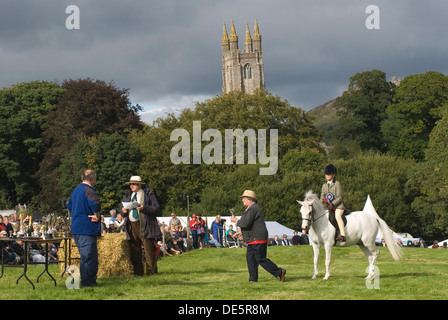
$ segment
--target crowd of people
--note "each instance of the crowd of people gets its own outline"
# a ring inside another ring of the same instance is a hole
[[[31,242],[28,246],[27,252],[25,252],[23,241],[19,238],[12,238],[11,241],[0,241],[0,247],[1,253],[0,258],[4,264],[12,265],[23,264],[26,255],[27,255],[28,261],[34,263],[44,263],[46,254],[45,249],[42,245],[36,242]],[[18,219],[16,214],[12,214],[8,216],[4,216],[0,215],[0,238],[11,238],[15,231],[13,225],[27,225],[29,222],[29,217],[19,216]],[[58,244],[52,244],[48,256],[49,262],[58,262]]]
[[[159,222],[159,226],[161,230],[162,236],[156,239],[159,248],[165,257],[183,253],[190,250],[214,247],[220,248],[225,247],[242,247],[246,246],[243,237],[233,237],[237,232],[233,224],[227,224],[225,219],[222,219],[220,215],[217,215],[209,227],[206,221],[200,213],[193,214],[190,220],[189,228],[182,226],[181,221],[173,211],[171,218],[167,224]],[[281,241],[277,235],[273,239],[269,239],[268,246],[288,246],[309,244],[309,240],[308,235],[304,232],[300,234],[295,230],[293,236],[288,238],[287,234],[283,234]],[[116,210],[111,210],[109,219],[102,218],[102,232],[124,232],[124,220],[121,214],[117,214]]]

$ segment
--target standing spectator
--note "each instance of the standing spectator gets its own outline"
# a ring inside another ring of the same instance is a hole
[[[197,249],[198,247],[198,239],[197,230],[198,222],[197,217],[194,213],[192,216],[192,218],[190,221],[190,232],[192,237],[192,241],[193,249]]]
[[[205,248],[205,236],[206,226],[207,228],[204,218],[203,220],[200,213],[199,213],[195,216],[197,216],[197,222],[198,224],[196,230],[197,230],[198,240],[198,246],[201,245],[201,248]]]
[[[81,176],[82,183],[74,189],[68,202],[67,207],[72,216],[71,223],[71,231],[81,257],[80,265],[81,285],[86,287],[98,285],[96,281],[98,270],[98,260],[97,237],[101,235],[100,212],[101,206],[100,199],[96,192],[94,186],[96,182],[96,172],[88,169],[83,172]]]
[[[279,278],[281,282],[285,281],[286,270],[279,267],[269,259],[266,257],[267,251],[268,233],[264,219],[264,214],[257,203],[255,192],[249,190],[245,190],[242,196],[242,201],[246,209],[243,213],[240,220],[235,217],[231,217],[231,222],[237,222],[237,227],[240,227],[244,240],[247,245],[246,257],[249,274],[249,282],[258,282],[258,266],[260,265],[267,271],[274,276]],[[237,233],[235,237],[239,237],[239,233]]]
[[[126,237],[129,242],[130,246],[131,263],[132,263],[135,275],[143,275],[144,271],[142,261],[142,245],[144,249],[146,265],[146,275],[152,275],[157,274],[156,238],[162,235],[156,216],[159,209],[159,205],[154,193],[147,188],[141,186],[145,184],[142,180],[140,176],[132,176],[129,182],[126,182],[130,187],[123,198],[122,202],[132,202],[137,201],[138,207],[131,210],[122,207],[122,212],[125,217],[125,227]]]
[[[172,226],[172,225],[176,226],[177,229],[177,226],[181,226],[181,222],[179,218],[178,219],[176,215],[173,211],[171,214],[171,219],[169,221],[169,225]]]

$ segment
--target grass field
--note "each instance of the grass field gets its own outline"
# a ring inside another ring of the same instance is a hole
[[[365,281],[367,261],[358,247],[335,248],[333,252],[331,275],[329,280],[322,280],[324,273],[324,253],[321,251],[320,275],[318,279],[312,280],[313,266],[313,252],[311,246],[294,246],[290,247],[268,247],[268,257],[281,267],[287,269],[286,280],[283,284],[260,267],[259,283],[249,283],[245,257],[245,248],[220,249],[214,248],[193,251],[177,256],[163,258],[159,263],[159,275],[151,277],[132,277],[98,278],[99,287],[68,290],[65,285],[65,278],[60,277],[59,267],[55,265],[49,267],[57,282],[56,286],[45,273],[37,284],[36,277],[43,270],[43,266],[37,265],[29,266],[28,276],[36,285],[35,291],[23,277],[16,285],[16,280],[21,273],[21,269],[5,268],[4,275],[0,280],[0,293],[3,300],[99,300],[127,300],[131,299],[160,300],[245,300],[249,299],[262,300],[392,300],[448,300],[448,250],[436,249],[404,248],[405,256],[399,263],[394,261],[386,248],[380,248],[381,252],[377,263],[380,273],[378,289],[368,289]]]

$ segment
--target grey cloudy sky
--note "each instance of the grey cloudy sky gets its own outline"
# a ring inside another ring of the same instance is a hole
[[[448,1],[432,0],[336,0],[149,0],[82,0],[42,0],[36,1],[0,0],[0,87],[8,87],[16,83],[37,80],[62,81],[66,79],[90,78],[116,82],[117,87],[130,89],[131,102],[143,106],[142,120],[149,122],[170,112],[194,106],[194,102],[213,97],[222,93],[221,58],[221,42],[223,21],[230,33],[230,21],[233,17],[242,49],[247,21],[252,34],[255,17],[258,21],[262,40],[266,89],[295,106],[308,110],[338,96],[346,89],[350,77],[357,72],[376,69],[386,72],[388,80],[395,76],[400,77],[429,71],[448,72],[448,18]],[[66,29],[66,7],[74,4],[80,9],[80,30]],[[366,29],[366,8],[373,4],[380,9],[380,30]]]

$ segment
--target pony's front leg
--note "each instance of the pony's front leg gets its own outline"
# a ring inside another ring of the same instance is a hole
[[[330,244],[326,244],[325,246],[326,258],[325,263],[326,269],[326,273],[324,278],[323,279],[323,280],[327,280],[330,276],[330,264],[331,260],[332,248],[333,246]]]
[[[312,279],[316,279],[316,278],[318,274],[318,266],[320,250],[320,246],[316,244],[313,243],[314,257],[314,273]]]

